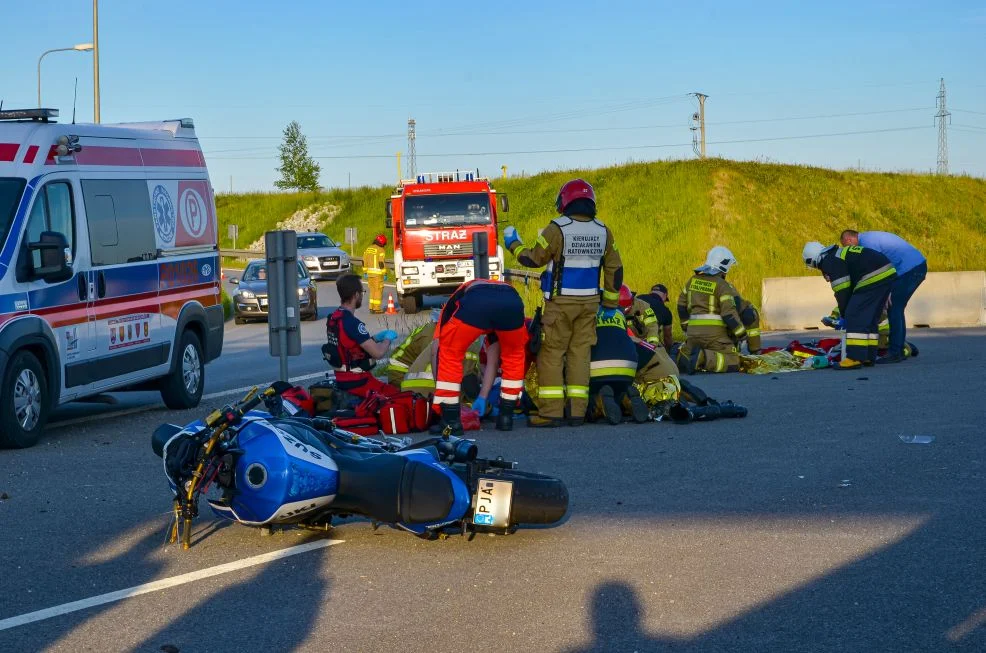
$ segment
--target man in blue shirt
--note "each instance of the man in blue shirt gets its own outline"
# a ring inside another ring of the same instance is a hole
[[[906,331],[904,311],[908,302],[913,294],[925,279],[928,271],[926,259],[921,252],[899,236],[884,231],[871,231],[860,233],[853,230],[844,230],[840,239],[843,246],[859,245],[882,253],[890,260],[897,272],[891,293],[888,314],[890,325],[889,354],[877,361],[881,363],[895,363],[905,360],[904,350]]]

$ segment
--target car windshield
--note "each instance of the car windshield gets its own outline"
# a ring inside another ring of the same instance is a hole
[[[245,270],[242,277],[242,281],[246,282],[267,281],[268,277],[268,272],[266,263],[250,263]],[[308,279],[308,274],[306,268],[299,261],[297,270],[299,280]]]
[[[14,218],[25,184],[25,180],[13,178],[0,178],[0,245],[4,242]]]
[[[338,245],[325,235],[318,234],[314,235],[299,236],[297,239],[297,247],[301,249],[329,248],[336,247]]]
[[[404,200],[404,218],[405,226],[410,229],[438,226],[442,227],[491,224],[491,215],[489,197],[487,193],[461,193],[459,194],[406,196]]]

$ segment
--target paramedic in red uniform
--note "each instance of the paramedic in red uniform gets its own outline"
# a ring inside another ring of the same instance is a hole
[[[499,413],[496,426],[497,430],[511,430],[513,412],[522,389],[525,372],[525,351],[528,338],[522,299],[514,288],[507,283],[478,279],[462,284],[451,296],[442,311],[435,337],[438,343],[438,368],[434,401],[441,409],[442,416],[441,429],[451,428],[452,434],[461,435],[460,398],[464,358],[469,347],[478,337],[486,335],[489,344],[500,343],[500,364],[502,375]]]
[[[376,361],[386,355],[392,341],[398,336],[393,330],[385,330],[371,337],[365,324],[355,316],[354,312],[361,307],[364,291],[360,277],[354,274],[348,274],[339,278],[336,283],[341,303],[340,307],[327,318],[327,344],[322,347],[323,355],[335,371],[336,385],[342,390],[364,398],[373,393],[381,393],[388,396],[398,393],[399,389],[375,378],[370,372]]]

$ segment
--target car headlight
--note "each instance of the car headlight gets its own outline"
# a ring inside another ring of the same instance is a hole
[[[246,290],[241,290],[238,295],[240,298],[245,299],[251,299],[255,297],[254,293],[250,291]]]
[[[307,255],[303,257],[303,260],[307,262],[316,262],[318,257],[314,256]]]
[[[495,261],[489,263],[489,270],[492,271],[498,271],[499,269],[499,263]]]
[[[307,289],[303,287],[299,287],[298,290],[298,296],[301,297],[305,296],[306,292]]]
[[[341,262],[341,263],[345,264],[349,263],[349,256],[343,253],[340,258]]]

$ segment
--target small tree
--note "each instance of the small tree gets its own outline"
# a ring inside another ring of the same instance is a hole
[[[319,189],[320,166],[308,153],[306,137],[302,133],[298,121],[291,121],[283,131],[283,140],[279,147],[281,165],[276,169],[282,177],[274,184],[278,189],[296,189],[306,191],[315,191]]]

